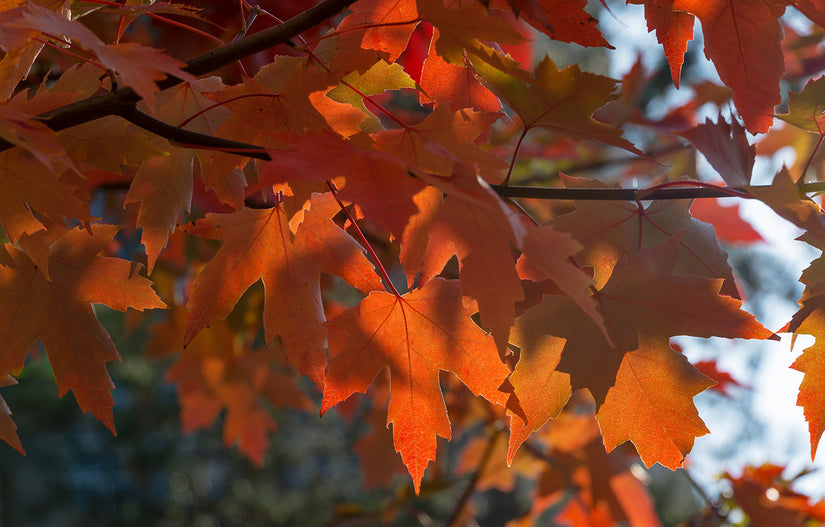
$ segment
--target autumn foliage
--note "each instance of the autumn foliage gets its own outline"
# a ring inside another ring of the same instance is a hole
[[[750,244],[762,238],[716,197],[759,200],[804,231],[803,242],[825,250],[825,212],[807,195],[823,189],[820,145],[825,137],[825,63],[809,54],[825,32],[825,3],[812,0],[635,0],[663,49],[673,84],[694,96],[656,118],[644,108],[655,80],[638,63],[619,81],[535,55],[536,42],[548,39],[596,48],[612,48],[581,0],[336,0],[262,3],[212,2],[203,11],[182,3],[24,0],[0,2],[0,223],[5,243],[0,251],[0,386],[10,386],[43,346],[61,396],[71,391],[79,406],[115,432],[109,362],[120,358],[115,344],[94,314],[93,303],[129,313],[130,324],[149,328],[148,356],[177,358],[166,378],[177,386],[184,432],[210,427],[223,412],[223,439],[260,465],[278,427],[267,407],[292,407],[322,414],[346,401],[344,413],[374,427],[358,444],[367,485],[389,485],[399,456],[417,494],[439,484],[439,439],[465,438],[457,473],[474,473],[450,523],[472,516],[471,494],[486,488],[512,489],[516,474],[537,480],[533,508],[512,521],[527,526],[551,510],[558,525],[659,525],[648,491],[629,469],[635,462],[681,468],[697,437],[709,433],[692,399],[705,389],[740,384],[710,360],[693,366],[670,339],[677,336],[778,340],[777,332],[813,335],[816,341],[792,366],[805,374],[798,401],[809,423],[813,456],[825,428],[825,261],[817,258],[799,279],[805,287],[798,311],[785,327],[766,328],[742,307],[743,294],[721,244]],[[696,521],[723,522],[723,508],[739,507],[757,525],[796,525],[825,518],[822,505],[794,492],[778,467],[764,466],[730,478],[734,496]],[[721,85],[679,76],[696,19]],[[797,144],[797,164],[779,169],[770,185],[752,184],[755,157]],[[23,453],[10,410],[0,398],[0,438]],[[780,18],[790,10],[814,23],[806,41]],[[709,183],[695,166],[698,151],[719,174]],[[706,104],[733,111],[710,120],[696,117]],[[795,89],[782,107],[781,82]],[[769,487],[779,497],[767,503],[762,496]]]

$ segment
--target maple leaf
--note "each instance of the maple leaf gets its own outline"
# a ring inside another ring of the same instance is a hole
[[[393,130],[384,130],[373,134],[376,150],[389,153],[426,173],[448,176],[452,175],[455,161],[471,166],[475,166],[479,174],[487,180],[494,181],[502,179],[498,174],[509,165],[497,156],[476,146],[475,141],[481,135],[489,132],[491,124],[499,119],[499,114],[466,110],[450,111],[448,105],[443,104],[436,107],[425,120],[414,126]]]
[[[705,123],[678,133],[682,137],[688,139],[695,148],[700,151],[728,185],[734,187],[749,186],[755,160],[755,146],[749,144],[744,130],[735,119],[730,125],[720,116],[717,123],[712,123],[708,118]]]
[[[801,228],[806,230],[812,236],[825,241],[825,214],[817,203],[800,193],[799,188],[792,178],[787,168],[783,167],[775,176],[772,184],[768,187],[751,187],[747,189],[749,193],[773,209],[777,214]]]
[[[0,223],[11,241],[15,241],[25,234],[31,234],[44,228],[42,223],[32,213],[31,208],[56,221],[62,221],[64,217],[75,218],[82,221],[91,220],[86,203],[77,196],[76,188],[62,178],[32,158],[29,153],[21,149],[12,149],[0,152]]]
[[[602,315],[596,310],[596,305],[591,296],[592,278],[571,263],[572,258],[582,247],[565,233],[556,231],[550,223],[539,226],[529,225],[523,245],[523,251],[517,263],[517,271],[521,279],[528,279],[536,282],[550,278],[557,287],[570,296],[584,312],[588,313],[602,330],[606,331],[602,325]]]
[[[535,128],[547,129],[578,141],[584,139],[622,148],[643,157],[644,153],[623,137],[621,130],[593,119],[592,114],[599,108],[618,97],[615,93],[617,82],[609,78],[581,71],[576,64],[559,70],[547,55],[537,66],[533,75],[529,75],[518,67],[514,61],[493,51],[490,56],[483,58],[474,53],[471,58],[472,64],[487,86],[511,107],[523,121],[526,131]],[[492,65],[495,61],[501,68]]]
[[[345,18],[339,26],[339,31],[347,30],[352,31],[357,28],[364,28],[359,38],[360,44],[363,48],[376,50],[386,53],[389,62],[394,62],[406,48],[411,35],[418,22],[418,12],[415,0],[359,0],[350,6],[352,13]]]
[[[124,120],[114,116],[106,116],[93,122],[81,124],[62,131],[58,135],[58,139],[78,167],[83,168],[91,166],[118,174],[123,173],[123,166],[138,166],[148,158],[164,154],[163,150],[159,150],[149,134]]]
[[[58,167],[76,170],[68,154],[56,138],[56,134],[44,124],[33,119],[31,115],[22,112],[8,105],[0,105],[0,137],[5,140],[24,149],[34,156],[36,160],[50,170],[58,172]]]
[[[449,103],[450,109],[454,111],[465,108],[472,108],[478,110],[490,112],[498,112],[502,107],[498,98],[478,80],[470,63],[466,58],[463,65],[448,63],[435,52],[435,42],[431,42],[428,56],[422,66],[420,84],[421,88],[420,97],[421,102]]]
[[[326,120],[314,107],[309,99],[309,94],[316,91],[327,91],[331,87],[328,73],[309,67],[305,61],[285,60],[274,62],[259,71],[254,78],[246,78],[243,83],[228,87],[208,96],[217,103],[221,103],[233,113],[216,131],[217,135],[240,141],[259,144],[268,136],[280,131],[292,131],[301,132],[305,130],[318,132],[328,129]],[[266,128],[249,126],[249,121],[263,120],[269,124]]]
[[[441,190],[432,186],[428,186],[412,197],[418,211],[415,215],[411,216],[399,241],[400,243],[399,259],[405,271],[408,287],[412,287],[422,268],[429,240],[429,226],[433,221],[444,200]]]
[[[568,297],[547,296],[542,304],[527,311],[524,316],[530,317],[518,340],[525,365],[517,364],[513,374],[514,392],[522,403],[527,419],[526,424],[535,430],[561,409],[563,396],[568,394],[564,378],[554,374],[551,366],[535,366],[542,361],[557,365],[554,369],[568,374],[573,389],[588,387],[600,409],[598,415],[607,447],[611,449],[626,439],[632,439],[648,466],[656,461],[671,467],[678,466],[692,444],[694,435],[701,435],[704,429],[695,426],[677,433],[667,421],[672,417],[662,412],[639,414],[639,418],[645,418],[644,427],[628,429],[619,417],[621,411],[629,411],[628,401],[633,401],[636,409],[673,406],[684,409],[687,403],[692,409],[692,393],[686,396],[679,391],[683,381],[694,388],[700,384],[697,372],[685,362],[684,368],[673,357],[668,338],[675,335],[718,336],[766,339],[774,336],[749,314],[740,310],[741,301],[718,294],[721,280],[673,274],[680,241],[677,236],[656,246],[627,255],[617,262],[609,281],[593,294],[613,343],[608,342],[591,317],[579,310]],[[536,374],[553,381],[553,387],[544,388],[544,393],[550,394],[550,403],[541,400],[533,388],[525,398],[518,390],[534,380],[532,368],[539,368]],[[650,379],[673,378],[673,382],[650,387]],[[566,339],[559,359],[559,341],[542,336],[544,333]],[[643,406],[640,402],[643,393],[650,397]],[[674,448],[668,449],[665,439],[671,439]],[[511,437],[511,453],[518,446]],[[521,375],[530,380],[518,385]],[[525,435],[522,431],[517,438],[522,440]],[[544,320],[540,327],[535,320]]]
[[[806,518],[808,512],[814,512],[812,507],[808,504],[808,498],[797,494],[788,488],[788,484],[782,481],[781,477],[784,467],[768,464],[757,467],[746,466],[741,476],[736,478],[726,474],[733,487],[733,496],[736,502],[749,517],[751,524],[755,527],[770,527],[775,525],[800,526],[807,525]],[[772,489],[779,494],[779,498],[775,500],[764,499],[767,489]],[[802,497],[802,504],[796,499],[788,500],[787,497],[794,498]]]
[[[782,34],[778,19],[786,9],[781,3],[744,0],[673,0],[671,9],[687,12],[700,18],[705,44],[705,54],[714,64],[724,84],[732,89],[734,103],[748,130],[755,134],[767,132],[773,121],[774,106],[780,103],[779,79],[784,75],[784,59],[780,43]]]
[[[706,377],[690,364],[684,356],[657,343],[651,346],[640,340],[639,349],[625,353],[617,373],[615,385],[610,389],[597,415],[603,435],[605,447],[609,451],[628,439],[634,443],[642,459],[648,467],[657,462],[672,469],[682,466],[685,456],[692,448],[695,437],[709,433],[693,403],[693,396],[714,385],[715,381]]]
[[[644,484],[630,471],[632,466],[638,463],[638,456],[633,448],[616,449],[608,453],[602,444],[595,416],[580,407],[563,413],[536,438],[538,442],[552,448],[554,463],[538,477],[537,493],[539,497],[534,503],[532,514],[537,517],[543,510],[568,498],[570,483],[578,490],[575,502],[581,506],[581,512],[587,514],[581,526],[601,525],[600,521],[613,525],[617,522],[625,522],[630,525],[643,525],[653,527],[660,525],[652,497]]]
[[[728,372],[720,370],[716,360],[709,359],[695,362],[692,364],[696,369],[705,376],[713,380],[716,384],[710,388],[710,389],[730,398],[730,394],[727,389],[732,386],[745,387],[732,376]]]
[[[0,438],[19,452],[25,454],[22,444],[16,431],[17,427],[11,416],[11,411],[4,399],[0,396]],[[16,379],[9,374],[0,383],[0,387],[10,386],[17,383]]]
[[[94,53],[102,64],[116,73],[123,84],[130,86],[151,106],[154,94],[159,90],[154,81],[164,80],[168,74],[194,84],[198,82],[196,78],[181,69],[185,64],[160,50],[135,43],[119,43],[106,45],[89,29],[80,23],[39,5],[34,3],[28,3],[23,8],[14,24],[17,27],[30,30],[32,34],[41,33],[52,38],[58,36],[62,39],[71,39],[84,48]]]
[[[194,151],[187,148],[174,148],[163,138],[153,137],[151,143],[165,154],[144,160],[135,174],[123,204],[139,203],[140,207],[136,223],[143,230],[141,240],[145,247],[148,259],[147,272],[151,274],[160,251],[166,246],[170,231],[174,231],[180,217],[181,209],[190,210],[192,198]],[[163,92],[156,98],[153,116],[167,122],[180,122],[211,104],[209,100],[197,89],[188,83],[184,83]],[[209,112],[189,123],[188,130],[202,133],[213,134],[226,115],[221,112]],[[210,91],[217,91],[224,85],[214,77],[201,81],[200,86]]]
[[[808,422],[811,446],[811,458],[814,458],[825,427],[825,396],[821,389],[821,380],[825,372],[825,351],[823,347],[823,329],[825,322],[825,306],[822,295],[817,295],[803,301],[800,309],[794,316],[788,326],[788,330],[795,335],[802,334],[808,334],[816,337],[815,344],[805,350],[790,367],[804,373],[797,400],[797,405],[803,408],[805,417]]]
[[[326,93],[326,97],[338,102],[350,104],[359,110],[364,120],[359,123],[361,129],[368,133],[374,132],[382,128],[377,118],[369,112],[364,103],[365,96],[381,94],[387,91],[415,87],[415,83],[398,63],[389,64],[381,59],[364,73],[352,72],[341,79],[339,85]],[[328,116],[329,112],[323,115]]]
[[[323,385],[324,369],[326,365],[324,317],[319,284],[321,270],[345,277],[357,275],[357,284],[367,291],[381,287],[377,275],[368,286],[363,278],[373,271],[358,243],[329,220],[330,207],[324,207],[324,200],[332,200],[331,195],[317,195],[312,201],[319,206],[316,212],[311,204],[308,215],[320,214],[324,219],[316,221],[304,219],[293,237],[282,205],[269,209],[244,209],[228,214],[207,214],[205,218],[182,228],[185,232],[223,241],[220,249],[198,275],[194,282],[188,304],[189,309],[184,344],[191,342],[197,333],[214,321],[226,317],[244,292],[259,279],[263,281],[266,297],[263,316],[267,343],[271,342],[276,333],[280,335],[292,364],[319,386]]]
[[[507,456],[508,463],[512,463],[521,444],[535,431],[539,429],[550,419],[556,418],[567,403],[572,393],[570,375],[557,369],[565,343],[564,339],[551,336],[543,331],[546,313],[540,309],[531,309],[522,314],[517,320],[510,337],[511,342],[520,348],[519,361],[509,380],[514,393],[518,394],[519,404],[524,416],[517,415],[514,411],[507,411],[510,418],[510,435]]]
[[[441,272],[452,257],[457,255],[460,266],[459,274],[463,293],[477,301],[482,325],[490,330],[503,356],[505,352],[509,330],[515,319],[515,304],[523,299],[521,281],[516,271],[512,248],[521,248],[526,232],[524,225],[521,220],[492,190],[483,180],[471,177],[463,177],[460,183],[458,174],[452,181],[466,192],[472,192],[476,199],[466,199],[466,195],[456,192],[448,196],[429,223],[415,225],[419,228],[425,228],[429,239],[423,258],[420,279],[422,283]],[[491,275],[496,277],[495,281],[490,280]]]
[[[613,48],[605,40],[597,28],[598,21],[583,9],[587,4],[587,0],[493,0],[486,3],[490,6],[501,9],[509,5],[517,16],[521,17],[535,28],[549,36],[553,40],[576,43],[586,47],[604,47]]]
[[[447,7],[442,0],[416,0],[419,17],[434,26],[433,37],[437,54],[451,64],[462,64],[464,60],[464,49],[475,47],[478,40],[513,44],[521,42],[524,38],[509,22],[500,17],[492,16],[478,3],[466,3],[457,7]]]
[[[656,31],[658,42],[663,46],[666,58],[669,64],[671,74],[675,87],[679,88],[681,71],[687,46],[687,42],[693,38],[694,17],[690,14],[673,8],[674,0],[629,0],[629,3],[644,4],[644,10],[648,31]]]
[[[808,81],[801,92],[789,92],[788,107],[788,113],[776,116],[784,121],[797,127],[816,134],[825,135],[825,117],[823,113],[825,109],[825,75],[817,79]]]
[[[10,107],[30,115],[34,115],[46,113],[56,110],[81,98],[85,98],[93,95],[106,83],[101,81],[100,69],[90,64],[86,63],[79,66],[75,65],[68,68],[61,76],[52,83],[42,83],[34,93],[22,91],[15,95],[8,103]]]
[[[679,242],[681,247],[675,270],[681,274],[693,274],[710,278],[723,278],[725,281],[721,292],[735,298],[739,297],[726,254],[719,246],[712,227],[693,218],[688,213],[690,202],[686,200],[656,201],[646,207],[638,203],[602,201],[578,201],[574,212],[554,218],[550,223],[558,230],[569,233],[585,248],[574,256],[577,265],[593,267],[595,272],[594,280],[597,288],[606,283],[616,262],[623,256],[660,243],[680,233]],[[595,180],[563,176],[562,180],[568,188],[608,188],[605,184]]]
[[[691,205],[690,210],[690,215],[701,222],[713,224],[718,241],[734,244],[746,244],[764,241],[761,235],[747,222],[742,219],[739,212],[739,205],[722,206],[719,199],[702,199],[694,201]]]
[[[0,332],[4,337],[0,350],[0,375],[22,371],[28,346],[39,337],[46,351],[61,397],[70,389],[83,412],[90,411],[114,433],[112,410],[113,400],[110,391],[114,387],[105,367],[105,363],[119,358],[118,352],[108,334],[95,317],[91,304],[100,303],[121,311],[131,308],[140,310],[166,307],[151,288],[151,282],[137,274],[139,266],[131,262],[98,255],[118,230],[117,226],[95,224],[90,232],[75,228],[48,245],[48,256],[30,258],[25,252],[6,244],[0,256],[0,289],[6,301],[0,304]],[[45,258],[48,266],[47,274],[38,267]]]
[[[474,393],[502,407],[507,403],[507,394],[500,390],[510,372],[502,362],[492,338],[472,322],[470,317],[475,310],[464,306],[459,282],[435,278],[419,289],[400,297],[384,292],[373,292],[358,305],[327,322],[328,327],[349,332],[350,337],[343,349],[337,351],[330,361],[327,371],[321,413],[357,392],[364,393],[378,373],[385,368],[390,370],[391,393],[387,422],[393,425],[394,443],[410,473],[417,493],[426,467],[436,456],[436,436],[451,438],[450,425],[438,379],[439,369],[452,372]]]
[[[262,349],[246,349],[227,324],[217,323],[199,333],[183,351],[167,372],[164,379],[176,385],[181,408],[181,424],[184,434],[211,426],[222,410],[227,410],[223,428],[224,443],[228,446],[237,441],[240,451],[258,466],[262,466],[269,443],[269,434],[278,428],[263,402],[265,401],[276,407],[287,406],[307,410],[312,406],[309,399],[296,388],[291,376],[275,368],[282,362],[278,348]],[[174,308],[165,322],[153,328],[154,339],[147,344],[147,355],[166,356],[179,349],[183,341],[185,310]]]
[[[367,150],[331,134],[281,135],[283,142],[295,150],[270,150],[273,160],[262,165],[259,172],[259,185],[287,182],[292,179],[303,179],[322,182],[342,175],[347,181],[339,194],[340,198],[358,204],[366,216],[388,230],[396,237],[400,238],[408,219],[417,211],[411,197],[425,186],[421,181],[409,175],[404,161],[383,152]],[[319,147],[328,154],[321,158],[317,154]]]

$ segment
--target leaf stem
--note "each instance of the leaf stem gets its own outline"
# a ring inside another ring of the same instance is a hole
[[[799,178],[798,178],[796,182],[799,186],[803,184],[808,170],[818,150],[821,146],[825,137],[825,133],[820,133],[819,138],[809,157],[808,158]]]
[[[337,194],[337,189],[332,181],[327,180],[326,183],[336,201],[341,209],[347,216],[372,259],[375,263],[390,292],[400,299],[402,296],[393,284],[387,271],[383,265],[369,242],[364,234],[361,230],[351,213],[339,198]]]
[[[511,159],[509,168],[506,176],[502,184],[503,187],[507,187],[512,173],[519,150],[524,139],[529,129],[525,122],[524,127],[519,138],[517,142]]]

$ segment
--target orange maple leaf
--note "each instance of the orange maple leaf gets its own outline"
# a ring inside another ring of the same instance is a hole
[[[148,260],[148,273],[151,274],[158,256],[167,243],[170,232],[174,231],[180,217],[181,209],[190,210],[193,188],[193,170],[195,151],[188,148],[174,148],[164,138],[152,137],[152,143],[165,155],[151,157],[145,160],[136,171],[123,204],[140,203],[136,226],[142,229],[141,241],[146,249]],[[167,122],[179,123],[211,104],[201,91],[188,83],[183,83],[161,93],[156,99],[154,117]],[[214,134],[215,130],[226,117],[224,112],[210,111],[189,123],[186,129],[207,134]],[[224,85],[215,77],[201,81],[201,86],[215,92]]]
[[[0,376],[20,372],[23,368],[27,348],[38,336],[46,351],[61,397],[71,389],[79,406],[84,412],[90,411],[115,434],[112,412],[113,400],[110,392],[114,387],[105,367],[106,362],[120,358],[109,335],[95,317],[91,304],[100,303],[121,311],[133,308],[138,310],[164,308],[164,304],[152,290],[150,281],[138,275],[140,265],[120,259],[98,256],[118,230],[117,226],[95,224],[90,232],[75,228],[48,245],[31,240],[26,250],[41,249],[32,256],[8,244],[0,252],[0,287],[5,302],[0,303],[0,334],[3,338],[0,348]],[[48,265],[48,271],[37,267]]]
[[[319,282],[321,270],[348,278],[365,291],[381,288],[380,282],[357,242],[328,219],[335,208],[323,205],[333,199],[331,195],[316,194],[308,211],[293,237],[282,206],[266,209],[244,209],[228,214],[209,214],[203,219],[181,228],[186,232],[223,241],[222,246],[195,279],[188,305],[189,309],[184,344],[190,343],[197,333],[214,321],[226,317],[246,290],[259,279],[263,280],[266,293],[264,320],[267,342],[271,342],[276,333],[280,335],[292,363],[319,386],[323,385],[326,337]],[[323,218],[316,221],[306,219],[320,213]],[[364,279],[372,274],[374,278],[370,281]]]
[[[499,157],[476,146],[475,141],[481,135],[489,132],[491,126],[501,115],[485,112],[478,112],[467,109],[451,112],[448,104],[441,104],[419,124],[401,129],[380,131],[373,134],[376,150],[389,153],[424,172],[448,177],[452,174],[454,162],[458,161],[474,167],[485,180],[494,181],[502,179],[496,174],[509,165]]]
[[[312,406],[310,400],[296,388],[291,376],[276,367],[284,361],[283,350],[278,347],[263,349],[249,349],[237,338],[228,324],[219,322],[199,333],[185,349],[181,350],[185,325],[185,310],[177,308],[170,312],[167,320],[153,327],[153,338],[147,346],[147,355],[165,357],[180,350],[178,360],[167,371],[165,380],[176,385],[181,408],[181,424],[184,434],[211,426],[222,410],[226,411],[223,427],[224,444],[229,446],[237,442],[240,451],[258,466],[262,465],[269,442],[269,434],[278,428],[263,401],[277,407],[291,407],[309,410]]]
[[[11,411],[4,399],[0,396],[0,438],[20,453],[26,455],[16,431],[17,427],[11,416]],[[5,379],[0,380],[0,387],[10,386],[18,383],[11,375],[7,375]]]
[[[39,32],[49,38],[69,39],[95,54],[102,64],[115,72],[122,83],[131,87],[152,107],[153,95],[159,91],[154,81],[162,80],[169,75],[197,84],[199,80],[181,69],[185,64],[160,50],[135,43],[119,43],[106,45],[88,28],[82,24],[37,4],[26,4],[19,12],[19,16],[14,24],[18,28],[28,29],[33,40]]]
[[[740,208],[738,204],[733,204],[729,206],[721,206],[718,199],[703,199],[694,201],[690,208],[690,215],[701,222],[708,223],[714,226],[717,239],[727,244],[748,244],[765,240],[747,221],[743,220],[739,212]]]
[[[423,64],[420,83],[421,88],[420,97],[421,102],[448,103],[451,110],[457,110],[467,108],[490,112],[498,112],[502,108],[501,103],[497,97],[476,78],[475,71],[467,59],[463,65],[449,64],[435,52],[434,42],[431,42],[428,56]]]
[[[393,424],[394,443],[409,471],[418,493],[423,474],[429,462],[435,459],[437,436],[450,439],[451,429],[438,379],[439,369],[452,372],[476,394],[497,405],[505,406],[509,395],[500,390],[510,372],[500,359],[494,340],[469,318],[475,310],[464,305],[458,282],[435,278],[419,289],[400,297],[384,292],[373,292],[358,305],[326,323],[329,327],[349,332],[350,337],[343,349],[335,351],[327,370],[321,413],[357,392],[364,393],[381,370],[390,368],[391,394],[387,422]]]
[[[729,125],[721,115],[716,123],[711,122],[709,118],[704,123],[677,134],[689,140],[694,147],[699,150],[729,186],[736,187],[745,186],[750,184],[756,154],[754,145],[749,144],[744,129],[735,119]]]
[[[566,378],[555,371],[567,373],[573,388],[589,388],[600,408],[598,416],[607,447],[611,449],[626,439],[632,439],[647,465],[658,462],[670,467],[678,466],[693,443],[693,438],[706,432],[692,404],[692,395],[712,384],[670,348],[668,337],[677,335],[716,336],[767,339],[774,335],[740,308],[741,301],[718,294],[722,280],[672,274],[680,244],[677,236],[657,246],[628,255],[618,262],[608,283],[594,294],[613,342],[609,344],[590,316],[575,308],[568,297],[547,296],[542,304],[527,311],[525,328],[517,331],[522,357],[513,374],[512,383],[530,427],[535,430],[560,411],[569,393]],[[679,409],[678,419],[691,415],[695,426],[672,427],[667,423],[675,417],[667,409]],[[516,424],[517,434],[511,437],[511,454],[527,434]],[[543,388],[531,387],[524,396],[519,392],[542,377],[550,382]],[[620,417],[629,412],[637,414],[634,420],[624,420]],[[543,334],[567,339],[562,350],[560,341]],[[534,370],[542,362],[549,364]],[[535,352],[543,358],[531,357]]]
[[[800,193],[799,188],[785,166],[775,176],[771,185],[767,187],[753,186],[748,188],[749,193],[773,209],[777,214],[801,228],[806,230],[809,235],[817,239],[819,244],[825,241],[825,215],[819,205],[810,198]]]
[[[24,150],[17,148],[0,152],[0,223],[10,240],[17,241],[23,234],[32,234],[44,228],[42,223],[32,213],[30,207],[54,220],[61,221],[64,216],[84,221],[91,220],[87,206],[77,195],[77,190],[58,175],[36,161]]]
[[[467,199],[469,195],[458,192],[448,196],[428,224],[411,224],[418,228],[425,228],[429,240],[426,251],[423,256],[421,282],[425,281],[441,272],[454,255],[459,258],[461,287],[464,294],[476,300],[479,309],[481,324],[492,333],[503,356],[505,351],[509,330],[515,319],[515,304],[524,298],[519,276],[516,270],[512,247],[521,248],[526,233],[526,229],[519,216],[506,205],[483,180],[472,177],[454,177],[451,184],[479,198]]]

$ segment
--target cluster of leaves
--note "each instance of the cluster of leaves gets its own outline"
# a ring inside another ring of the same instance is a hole
[[[498,455],[498,430],[480,451],[467,447],[464,466],[478,468],[470,488],[512,485],[512,476],[492,468],[494,459],[539,480],[536,505],[519,520],[528,524],[551,507],[569,525],[657,524],[644,485],[629,470],[637,460],[676,469],[706,429],[692,397],[726,378],[712,363],[692,365],[669,340],[675,336],[778,339],[746,311],[720,240],[745,243],[758,239],[730,209],[698,202],[692,216],[690,197],[732,196],[760,200],[805,231],[804,241],[825,249],[825,213],[804,192],[820,189],[805,178],[820,175],[825,79],[812,80],[789,100],[784,129],[773,125],[782,79],[799,84],[825,67],[803,54],[824,36],[819,27],[805,40],[788,28],[784,41],[781,17],[789,5],[819,26],[825,25],[825,7],[818,1],[636,0],[664,49],[675,86],[698,17],[705,49],[725,86],[697,82],[693,100],[654,119],[641,105],[653,79],[637,64],[620,83],[574,65],[561,69],[548,57],[532,62],[533,40],[543,37],[587,47],[610,47],[581,0],[326,0],[314,7],[293,1],[279,13],[240,2],[242,19],[231,22],[220,6],[201,14],[183,3],[9,1],[0,13],[0,140],[0,224],[7,240],[0,253],[0,380],[12,385],[41,340],[61,396],[71,390],[79,405],[115,432],[107,363],[120,355],[91,308],[96,302],[120,310],[155,310],[151,354],[180,356],[167,377],[178,386],[185,432],[209,426],[225,410],[224,440],[260,464],[276,425],[266,405],[313,409],[312,399],[293,380],[304,375],[322,392],[321,414],[359,393],[369,393],[363,408],[346,407],[376,428],[361,442],[367,482],[387,484],[397,451],[418,494],[428,465],[436,459],[437,438],[505,424],[510,440]],[[804,274],[801,308],[784,330],[818,338],[793,366],[806,374],[800,392],[814,451],[825,428],[825,264],[820,257]],[[800,165],[781,169],[768,187],[751,185],[756,150],[745,133],[767,134],[762,153],[790,144],[800,145]],[[767,467],[733,480],[738,506],[751,515],[761,506],[751,487],[779,476]],[[741,120],[696,122],[697,108],[731,100]],[[559,167],[595,159],[612,181],[557,175]],[[794,524],[821,516],[820,508],[795,495],[782,502]],[[726,186],[700,181],[694,156],[681,137],[706,157]],[[113,240],[120,226],[139,231],[144,252],[130,254]],[[10,412],[1,399],[0,438],[23,452]],[[635,145],[622,135],[621,125],[640,129],[646,144]],[[530,174],[531,159],[557,169],[538,176]],[[621,188],[630,178],[651,184],[644,191]],[[191,50],[205,52],[185,63],[172,56]],[[614,163],[617,147],[634,156]],[[453,521],[469,513],[462,498]],[[564,201],[514,200],[551,195]],[[253,34],[257,18],[272,26]],[[697,215],[726,228],[717,232]],[[210,20],[228,27],[219,36]]]

